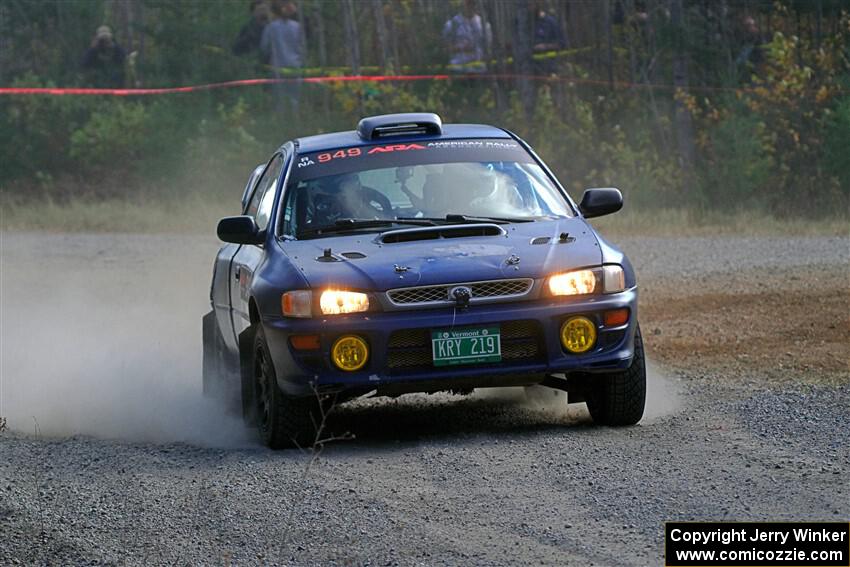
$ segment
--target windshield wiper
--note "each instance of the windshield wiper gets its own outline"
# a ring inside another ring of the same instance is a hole
[[[462,223],[514,223],[533,222],[537,219],[526,217],[503,217],[477,216],[450,213],[443,217],[398,217],[399,220],[426,220],[451,224]]]
[[[333,225],[328,225],[312,228],[308,228],[298,232],[298,237],[309,236],[344,232],[352,230],[390,226],[394,224],[400,224],[420,226],[432,226],[436,223],[430,219],[415,219],[411,218],[387,219],[362,219],[346,218],[336,220]]]

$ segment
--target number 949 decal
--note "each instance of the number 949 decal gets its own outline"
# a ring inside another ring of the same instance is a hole
[[[344,149],[340,149],[332,152],[326,152],[318,154],[316,158],[319,163],[327,163],[337,159],[357,157],[365,154],[368,155],[413,150],[423,150],[427,148],[419,144],[412,143],[410,144],[397,144],[381,146],[375,146],[365,152],[365,148],[356,147]]]

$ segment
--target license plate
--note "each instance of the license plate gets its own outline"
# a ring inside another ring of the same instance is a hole
[[[433,362],[435,366],[443,366],[478,363],[501,362],[500,330],[498,326],[482,328],[467,328],[451,330],[432,330],[432,350]]]

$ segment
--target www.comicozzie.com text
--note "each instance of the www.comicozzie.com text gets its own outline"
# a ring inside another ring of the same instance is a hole
[[[823,530],[813,530],[809,528],[799,528],[784,530],[763,530],[756,528],[750,530],[746,528],[718,529],[708,531],[690,530],[675,528],[670,533],[671,540],[677,542],[682,541],[696,544],[703,543],[721,543],[725,545],[734,542],[777,542],[785,545],[793,534],[795,542],[839,542],[846,541],[847,531],[822,529]]]

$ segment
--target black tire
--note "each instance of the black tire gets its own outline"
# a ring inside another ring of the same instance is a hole
[[[586,400],[589,412],[595,423],[601,425],[620,426],[635,425],[642,417],[644,412],[646,397],[646,369],[644,351],[640,329],[638,325],[634,341],[634,358],[629,368],[621,372],[591,377],[591,384]]]
[[[317,400],[311,397],[305,398],[295,398],[285,395],[278,386],[274,367],[262,328],[259,324],[255,334],[253,353],[254,396],[256,425],[262,442],[273,450],[291,447],[310,447],[316,442],[317,428],[321,422],[321,413]]]

